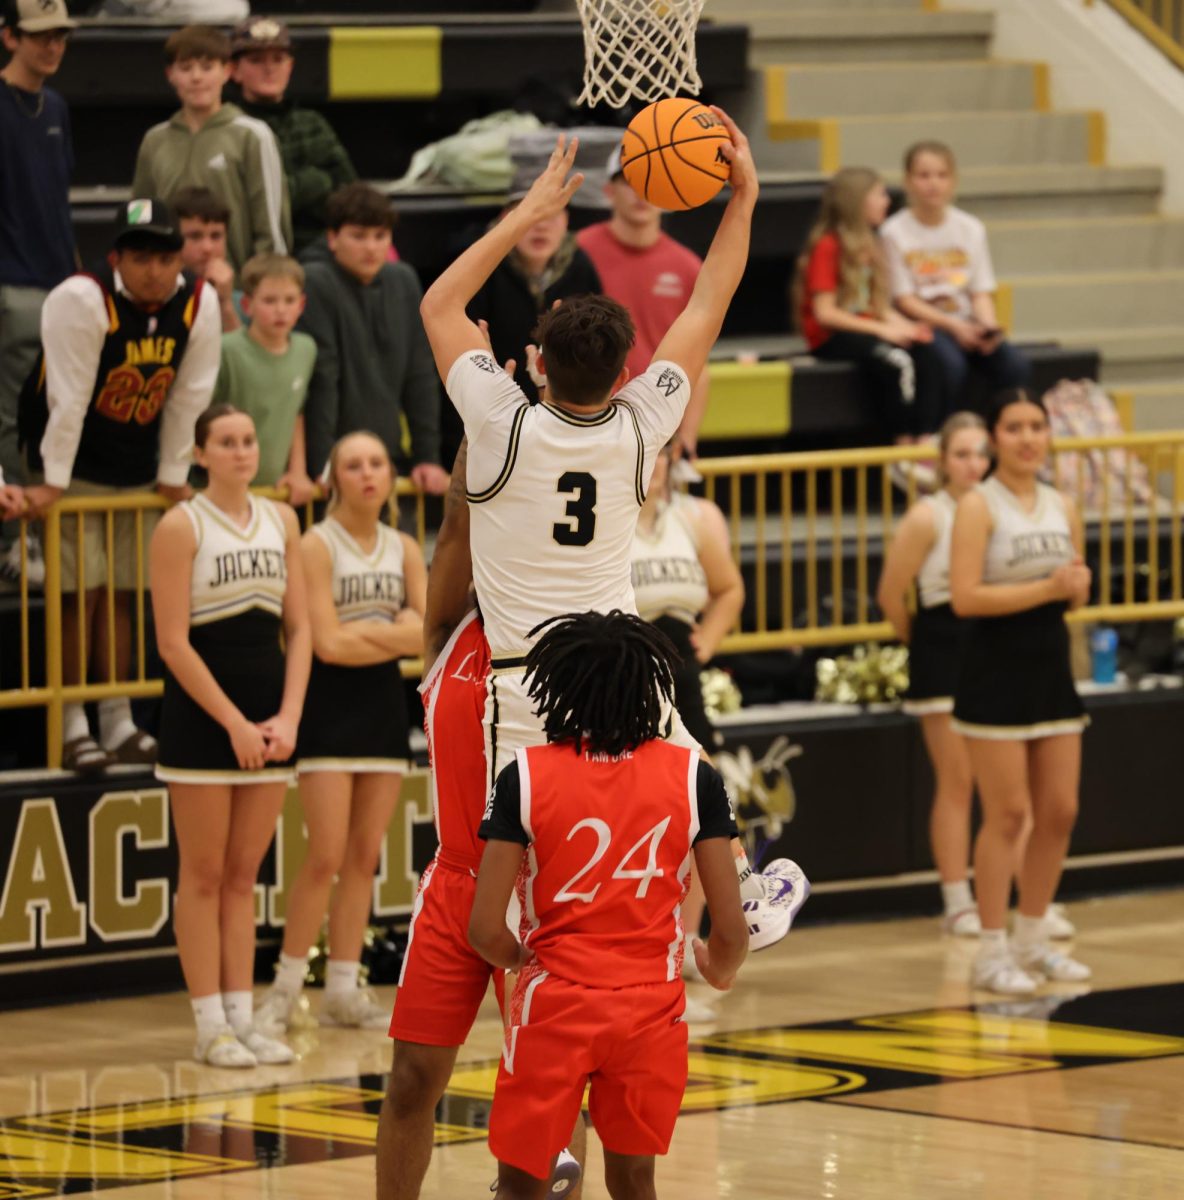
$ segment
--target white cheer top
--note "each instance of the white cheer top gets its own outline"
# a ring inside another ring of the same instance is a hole
[[[709,595],[705,573],[700,563],[692,512],[695,500],[676,492],[669,502],[660,508],[652,530],[647,533],[638,524],[632,544],[632,581],[638,614],[648,622],[669,614],[691,625],[707,605]]]
[[[917,575],[917,583],[921,608],[930,608],[950,603],[949,569],[950,565],[950,542],[957,501],[944,488],[922,501],[930,506],[934,518],[935,540]]]
[[[326,546],[331,557],[333,598],[339,620],[343,623],[366,619],[393,622],[405,603],[404,544],[397,531],[381,523],[377,527],[377,539],[373,549],[368,555],[347,530],[331,515],[311,528]]]
[[[256,608],[277,617],[282,616],[286,579],[286,534],[280,511],[272,501],[250,495],[250,518],[245,528],[240,528],[202,492],[180,505],[192,524],[197,544],[192,566],[190,593],[190,626],[197,626],[232,617]]]
[[[977,486],[989,509],[993,525],[984,563],[983,582],[993,584],[1028,582],[1046,578],[1057,568],[1070,562],[1077,556],[1063,500],[1056,490],[1038,482],[1036,505],[1031,513],[1025,511],[1017,497],[997,479],[993,477]]]

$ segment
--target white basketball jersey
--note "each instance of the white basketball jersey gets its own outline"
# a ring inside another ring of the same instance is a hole
[[[639,525],[635,532],[632,550],[632,580],[638,614],[649,622],[669,614],[691,625],[706,606],[709,594],[705,573],[700,563],[695,529],[692,523],[694,500],[676,492],[658,513],[652,530],[647,533]]]
[[[683,370],[671,363],[658,363],[624,388],[601,412],[585,417],[546,403],[531,406],[522,392],[487,353],[470,351],[460,357],[449,372],[446,391],[463,418],[468,439],[467,478],[474,577],[490,649],[495,659],[525,655],[531,628],[552,617],[572,612],[621,610],[636,613],[630,574],[631,547],[637,519],[657,453],[678,427],[692,388]]]
[[[927,608],[950,603],[949,569],[950,565],[950,542],[956,506],[954,498],[944,488],[922,501],[930,506],[934,517],[935,537],[933,545],[918,573],[917,580],[921,606]]]
[[[328,548],[332,565],[332,590],[338,618],[342,623],[359,620],[376,620],[393,622],[405,604],[404,546],[398,531],[379,523],[375,547],[367,554],[345,528],[331,515],[311,528]]]
[[[235,616],[254,608],[281,617],[286,583],[286,535],[280,511],[272,501],[251,495],[248,526],[240,528],[203,493],[180,505],[192,523],[197,544],[192,566],[190,624],[196,626]]]
[[[1071,562],[1076,556],[1064,503],[1060,495],[1051,487],[1038,483],[1036,504],[1031,514],[1024,509],[1015,495],[996,478],[992,477],[977,487],[986,502],[992,521],[992,530],[987,549],[983,575],[984,583],[1020,583],[1046,578],[1058,567]]]

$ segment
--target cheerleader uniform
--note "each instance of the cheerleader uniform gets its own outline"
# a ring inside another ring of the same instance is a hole
[[[697,535],[692,518],[694,499],[676,492],[668,503],[660,507],[652,530],[647,533],[637,526],[632,545],[632,581],[639,615],[666,633],[679,651],[680,665],[675,677],[675,706],[690,734],[709,752],[722,740],[708,719],[703,701],[700,679],[701,668],[690,640],[695,621],[710,600],[706,577],[699,560]]]
[[[1082,731],[1088,722],[1071,674],[1068,631],[1064,619],[1067,603],[1058,601],[1003,616],[978,618],[969,622],[956,691],[953,728],[965,736],[1006,740],[1026,740]],[[984,561],[983,582],[987,584],[1024,583],[1046,578],[1056,569],[1077,557],[1063,500],[1053,488],[1038,483],[1035,508],[1029,514],[1007,487],[993,477],[977,487],[990,512],[993,526]]]
[[[250,495],[250,518],[245,528],[240,528],[201,492],[179,506],[191,522],[197,542],[191,572],[189,641],[225,693],[249,721],[260,722],[278,714],[282,703],[285,678],[285,659],[281,643],[283,604],[286,587],[286,532],[279,508],[269,500]],[[292,778],[292,762],[270,763],[257,770],[240,769],[228,733],[186,692],[166,667],[156,777],[167,782],[229,784],[283,781]]]
[[[334,771],[356,773],[406,773],[410,756],[406,695],[398,660],[356,666],[326,663],[314,655],[297,744],[298,772]],[[378,524],[376,545],[367,554],[340,523],[330,516],[311,528],[328,549],[332,565],[332,588],[338,620],[344,624],[362,619],[394,622],[405,605],[404,548],[398,532],[382,523]]]
[[[909,689],[903,704],[904,711],[914,715],[952,712],[966,623],[958,618],[951,607],[949,581],[950,543],[957,501],[944,489],[923,500],[932,510],[936,535],[934,543],[917,576],[919,607],[912,627],[909,648]]]

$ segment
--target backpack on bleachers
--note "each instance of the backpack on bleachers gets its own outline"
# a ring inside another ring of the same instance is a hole
[[[472,191],[504,193],[509,190],[513,175],[509,144],[513,135],[540,130],[542,124],[533,114],[505,110],[466,122],[458,132],[416,151],[406,174],[392,185],[392,190],[408,190],[422,184],[436,184]]]
[[[1135,505],[1149,505],[1155,493],[1146,462],[1120,449],[1057,453],[1048,481],[1072,497],[1084,512],[1097,512],[1107,505],[1111,512],[1125,507],[1129,495]],[[1125,433],[1112,400],[1096,381],[1085,380],[1061,380],[1044,394],[1054,440],[1069,437],[1097,437]]]

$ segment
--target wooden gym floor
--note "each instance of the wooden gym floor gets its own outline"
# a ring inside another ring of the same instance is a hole
[[[1035,1000],[1010,1002],[972,993],[966,981],[974,945],[940,937],[933,919],[805,927],[748,963],[736,991],[714,1002],[718,1021],[692,1027],[691,1083],[670,1156],[659,1165],[659,1193],[682,1200],[915,1200],[1179,1200],[1184,1193],[1184,893],[1184,888],[1077,903],[1068,909],[1080,932],[1076,950],[1096,972],[1090,990],[1048,986]],[[188,1059],[192,1032],[183,994],[0,1013],[0,1197],[101,1196],[111,1200],[251,1200],[373,1196],[372,1141],[389,1048],[384,1035],[309,1028],[293,1036],[304,1057],[295,1066],[242,1073],[202,1068]],[[438,1145],[423,1197],[483,1197],[494,1172],[482,1135],[500,1042],[500,1027],[490,1006],[464,1051],[438,1126]],[[605,1197],[595,1136],[591,1136],[587,1197]]]

